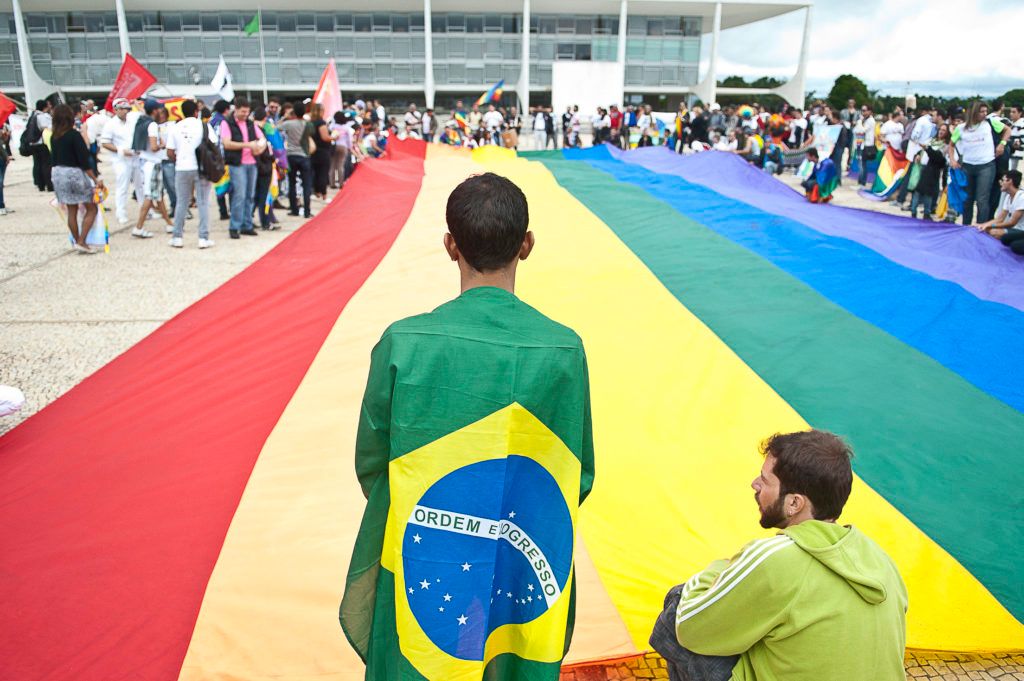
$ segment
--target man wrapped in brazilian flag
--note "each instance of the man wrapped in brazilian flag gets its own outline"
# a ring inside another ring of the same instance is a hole
[[[375,346],[361,412],[356,447],[356,472],[368,501],[350,565],[340,616],[346,636],[367,665],[366,679],[376,681],[556,680],[571,638],[574,616],[573,554],[576,510],[591,489],[594,473],[587,362],[580,338],[513,295],[517,263],[528,257],[534,245],[525,194],[508,179],[489,173],[470,177],[455,189],[447,202],[445,248],[461,272],[461,295],[433,311],[393,323]]]

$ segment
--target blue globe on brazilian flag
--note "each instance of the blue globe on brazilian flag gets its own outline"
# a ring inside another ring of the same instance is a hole
[[[554,678],[565,651],[572,604],[574,528],[580,493],[581,462],[559,438],[525,407],[516,403],[391,461],[388,468],[390,502],[380,561],[382,577],[377,590],[377,615],[386,620],[391,614],[380,610],[381,602],[393,598],[396,643],[402,657],[400,678],[467,680],[484,678],[488,665],[501,656],[512,673],[497,673],[497,678]],[[388,627],[375,623],[373,637],[379,643]],[[381,595],[386,579],[393,574],[393,592]],[[386,678],[369,666],[367,678]]]

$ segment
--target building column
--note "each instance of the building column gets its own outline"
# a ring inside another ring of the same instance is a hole
[[[431,110],[434,106],[436,89],[434,79],[433,66],[432,31],[432,15],[431,0],[424,0],[424,27],[425,49],[425,60],[424,89],[426,108]]]
[[[530,61],[530,0],[523,0],[521,64],[521,72],[519,82],[516,89],[521,106],[521,115],[525,118],[529,115]]]
[[[115,4],[118,24],[118,31],[121,51],[122,53],[122,60],[124,60],[125,56],[130,53],[130,41],[128,36],[127,25],[123,0],[115,0]]]
[[[711,46],[709,58],[709,66],[705,81],[704,95],[707,97],[704,103],[705,107],[717,100],[717,73],[718,45],[720,33],[722,5],[719,1],[715,6],[713,21],[711,40]]]
[[[622,81],[625,85],[626,56],[627,40],[628,4],[628,0],[620,0],[619,25],[617,45],[617,62],[622,74]],[[624,104],[624,91],[622,94]]]
[[[793,79],[794,85],[795,97],[798,97],[799,102],[790,102],[795,106],[803,108],[805,95],[806,68],[809,51],[809,41],[811,29],[813,6],[809,4],[806,9],[804,30],[797,71]]]

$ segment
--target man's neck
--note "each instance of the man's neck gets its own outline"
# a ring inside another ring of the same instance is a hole
[[[483,287],[495,287],[513,293],[515,288],[515,268],[511,268],[494,271],[484,272],[461,269],[460,275],[461,293],[471,289]]]

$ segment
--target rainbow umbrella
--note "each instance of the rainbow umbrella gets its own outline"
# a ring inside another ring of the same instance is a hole
[[[854,490],[841,521],[857,525],[892,556],[909,587],[908,645],[947,651],[1008,651],[1024,649],[1024,538],[1019,517],[1019,447],[1024,438],[1024,375],[999,349],[1024,333],[1024,269],[1000,243],[974,231],[808,202],[732,154],[680,156],[658,147],[621,153],[608,147],[522,155],[495,147],[467,150],[396,139],[385,158],[367,162],[332,203],[282,244],[0,439],[0,526],[5,527],[0,569],[5,576],[0,655],[10,678],[141,679],[361,679],[363,666],[342,637],[336,612],[365,501],[352,468],[355,431],[371,348],[391,321],[432,309],[458,294],[456,269],[439,246],[447,195],[466,176],[490,170],[514,179],[529,198],[538,247],[520,270],[518,296],[581,334],[589,356],[598,479],[579,516],[574,570],[578,587],[576,627],[567,663],[612,659],[642,653],[666,590],[763,533],[748,484],[761,465],[756,446],[767,435],[815,426],[842,433],[856,449]]]

